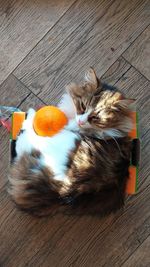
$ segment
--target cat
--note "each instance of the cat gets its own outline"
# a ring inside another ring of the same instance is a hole
[[[128,133],[132,128],[132,122],[130,114],[134,100],[127,98],[115,88],[101,82],[92,67],[86,73],[83,84],[78,84],[72,83],[66,87],[66,92],[62,98],[58,106],[68,117],[69,122],[59,133],[52,137],[43,137],[36,135],[33,126],[33,122],[35,110],[29,109],[26,120],[24,122],[21,132],[16,141],[16,151],[17,155],[13,164],[10,170],[9,181],[9,192],[13,200],[20,209],[34,215],[41,216],[54,213],[58,211],[78,213],[105,215],[116,211],[124,206],[125,192],[126,186],[129,174],[130,157],[132,145]]]

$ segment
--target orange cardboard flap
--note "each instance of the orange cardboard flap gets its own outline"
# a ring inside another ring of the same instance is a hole
[[[25,119],[26,113],[24,112],[14,112],[12,116],[12,125],[11,138],[12,140],[16,140],[17,137],[22,127],[23,122]]]

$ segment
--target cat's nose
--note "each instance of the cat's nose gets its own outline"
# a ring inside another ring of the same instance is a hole
[[[78,125],[81,126],[85,124],[85,121],[84,121],[80,119],[78,121]]]

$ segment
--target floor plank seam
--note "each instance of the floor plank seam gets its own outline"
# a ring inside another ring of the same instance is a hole
[[[130,66],[118,79],[114,84],[114,86],[121,80],[128,71],[132,68],[131,63]],[[127,62],[127,61],[126,60],[126,62]],[[128,64],[129,64],[129,63],[128,62]]]
[[[134,38],[134,42],[133,40],[128,47],[124,50],[120,56],[121,56],[125,59],[123,55],[130,47],[130,46],[134,45],[133,44],[140,36],[150,25],[149,23],[144,29],[143,31],[138,34],[140,35],[137,35],[135,39]]]
[[[109,71],[114,64],[120,59],[126,60],[121,56],[123,55],[120,55],[108,68],[101,76],[100,79],[103,79],[105,82],[105,77],[103,76],[105,76],[108,71],[109,73]],[[127,69],[127,72],[130,68],[130,67]],[[123,73],[121,77],[125,74]],[[117,84],[115,83],[117,82],[114,83],[113,84],[113,85]],[[117,81],[120,79],[118,77],[118,80]],[[130,63],[129,65],[131,65]]]
[[[23,80],[21,80],[16,76],[12,73],[11,75],[15,77],[15,79],[21,83],[26,89],[30,91],[28,96],[32,94],[37,98],[45,105],[47,104],[38,96],[38,93],[37,95],[33,92],[31,91],[29,87],[26,87],[28,86],[21,81]],[[24,101],[23,100],[23,102],[24,102]],[[21,104],[22,104],[22,103],[21,102]],[[20,107],[20,104],[19,105]]]
[[[141,70],[140,72],[133,64],[132,66],[132,62],[131,64],[123,55],[121,55],[124,60],[129,64],[133,67],[131,68],[133,68],[145,79],[149,82],[150,82],[150,81],[142,72],[141,74]]]
[[[150,136],[150,129],[147,129],[145,133],[142,135],[140,136],[143,138],[149,133]]]
[[[29,92],[25,98],[17,105],[17,108],[19,108],[24,101],[31,95],[31,92]]]

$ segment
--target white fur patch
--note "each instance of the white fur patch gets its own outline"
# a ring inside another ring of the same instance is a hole
[[[30,109],[28,113],[28,116],[23,125],[24,132],[17,138],[16,147],[17,156],[18,158],[25,152],[26,152],[30,153],[32,149],[36,149],[40,151],[42,153],[42,157],[41,158],[40,163],[47,166],[51,168],[55,175],[55,179],[61,180],[66,179],[65,174],[66,168],[66,164],[68,160],[68,158],[69,152],[75,148],[75,142],[79,137],[79,136],[71,131],[64,129],[57,134],[52,137],[42,137],[37,135],[34,130],[32,124],[33,126],[33,121],[35,112],[34,110]]]
[[[62,98],[59,104],[58,105],[58,106],[66,115],[69,119],[73,119],[74,118],[76,113],[76,109],[72,99],[69,94],[64,94],[62,97]]]

